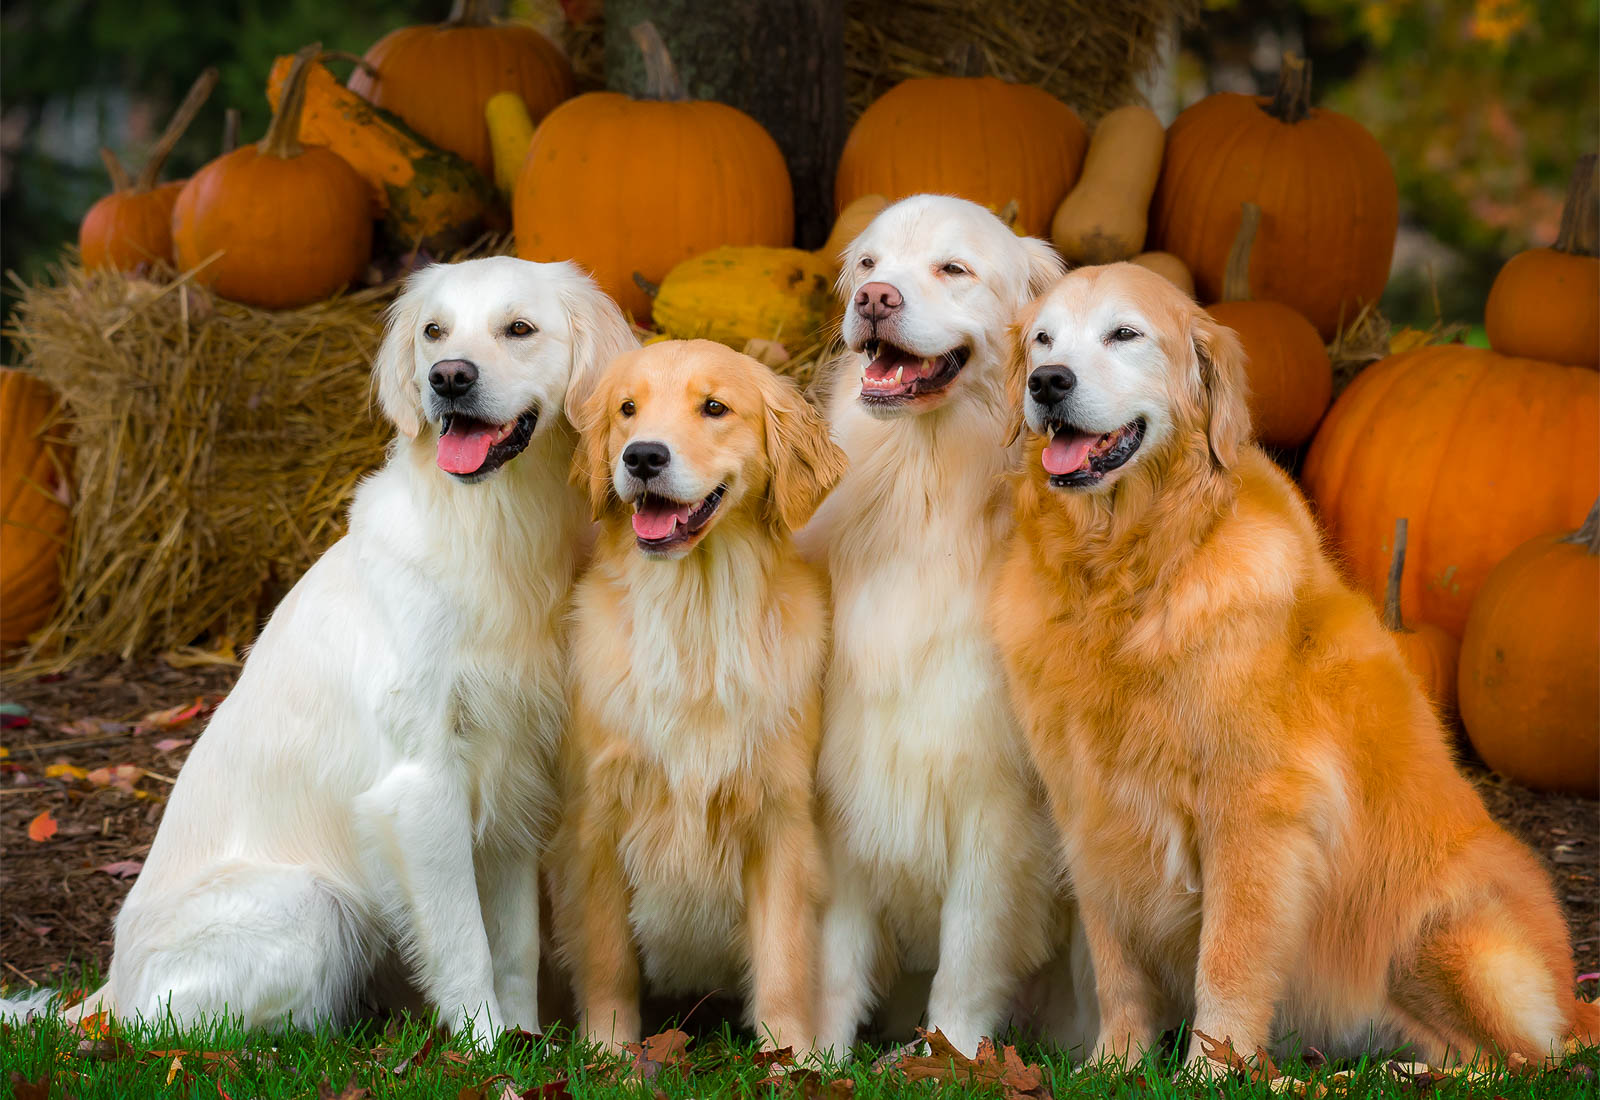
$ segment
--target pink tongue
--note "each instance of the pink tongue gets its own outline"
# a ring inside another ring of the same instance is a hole
[[[879,356],[870,363],[866,371],[867,378],[881,380],[893,377],[897,370],[902,370],[902,384],[908,383],[921,377],[922,360],[912,356],[898,352],[891,352]]]
[[[681,520],[686,521],[690,510],[689,505],[675,505],[662,501],[652,500],[632,515],[633,528],[637,537],[653,540],[665,538],[673,534],[677,523]]]
[[[437,452],[437,464],[443,471],[454,474],[471,474],[482,468],[492,443],[496,427],[456,416],[452,421],[449,432],[440,437]]]
[[[1051,436],[1042,453],[1042,463],[1048,474],[1060,476],[1072,473],[1084,465],[1088,457],[1088,453],[1098,437],[1085,434],[1058,433]]]

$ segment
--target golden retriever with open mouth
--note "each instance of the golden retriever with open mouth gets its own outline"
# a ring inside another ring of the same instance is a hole
[[[1246,1053],[1292,1031],[1313,1044],[1406,1041],[1431,1063],[1488,1050],[1540,1058],[1560,1049],[1577,1016],[1569,938],[1548,879],[1531,852],[1496,825],[1453,765],[1441,725],[1368,602],[1339,579],[1297,488],[1248,438],[1242,355],[1237,339],[1158,275],[1127,263],[1076,270],[1025,311],[1018,322],[1014,382],[1031,437],[1016,492],[1016,532],[991,606],[1013,693],[1062,834],[1093,961],[1101,1013],[1099,1053],[1138,1053],[1183,1013],[1201,1031]]]
[[[814,805],[827,615],[822,579],[797,555],[789,534],[804,523],[843,473],[845,458],[795,386],[749,357],[710,341],[663,342],[616,359],[582,413],[582,442],[573,468],[603,526],[593,566],[576,591],[567,810],[559,840],[556,933],[573,975],[584,1030],[617,1046],[639,1039],[641,972],[657,993],[747,990],[750,1021],[768,1047],[812,1045],[818,909],[826,884]]]

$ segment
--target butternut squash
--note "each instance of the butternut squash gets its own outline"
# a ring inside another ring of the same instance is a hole
[[[1105,115],[1093,131],[1081,176],[1058,208],[1052,223],[1052,240],[1070,264],[1100,264],[1129,259],[1143,248],[1146,236],[1148,208],[1159,177],[1166,135],[1159,118],[1147,108],[1130,104]]]
[[[1195,296],[1195,284],[1193,276],[1186,264],[1174,254],[1161,251],[1150,251],[1141,253],[1133,257],[1130,262],[1149,269],[1161,275],[1177,286],[1192,298]]]
[[[652,309],[654,323],[663,333],[678,339],[706,338],[741,350],[753,339],[778,342],[790,348],[804,345],[815,338],[837,311],[832,287],[836,272],[834,261],[821,254],[798,249],[751,246],[724,246],[681,262],[672,269],[657,288]]]
[[[889,205],[889,200],[881,194],[864,194],[851,201],[841,210],[825,244],[818,252],[823,258],[837,267],[842,253],[878,214]]]
[[[407,253],[421,248],[437,256],[470,243],[487,230],[502,227],[506,218],[490,183],[467,161],[426,141],[395,117],[342,86],[324,65],[313,62],[308,68],[300,136],[305,143],[325,145],[350,164],[369,186],[375,213],[382,219],[389,250]],[[282,55],[272,66],[267,97],[275,110],[293,58]]]
[[[489,134],[495,187],[509,203],[532,140],[535,125],[521,96],[517,92],[505,91],[492,95],[485,104],[485,117]]]

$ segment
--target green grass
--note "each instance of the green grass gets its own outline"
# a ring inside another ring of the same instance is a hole
[[[110,1038],[96,1043],[52,1018],[0,1031],[0,1095],[39,1100],[47,1095],[31,1087],[48,1081],[50,1097],[139,1099],[198,1097],[237,1100],[332,1097],[443,1097],[452,1100],[509,1100],[505,1094],[551,1100],[622,1096],[651,1100],[700,1100],[711,1097],[803,1097],[807,1100],[886,1100],[937,1095],[942,1100],[1009,1095],[997,1086],[964,1082],[913,1082],[894,1068],[875,1073],[870,1064],[878,1052],[863,1046],[849,1065],[796,1076],[774,1087],[751,1039],[723,1027],[697,1036],[687,1048],[687,1067],[662,1069],[648,1081],[629,1076],[626,1064],[556,1030],[539,1039],[503,1039],[492,1053],[474,1053],[414,1020],[337,1032],[248,1032],[224,1025],[178,1033],[161,1027],[115,1028]],[[1420,1085],[1396,1075],[1382,1059],[1322,1068],[1314,1078],[1327,1083],[1336,1069],[1347,1074],[1326,1095],[1353,1098],[1473,1097],[1477,1100],[1575,1100],[1595,1097],[1600,1047],[1575,1053],[1560,1069]],[[1042,1069],[1045,1088],[1057,1098],[1267,1097],[1277,1095],[1266,1085],[1232,1077],[1207,1081],[1171,1060],[1153,1057],[1133,1066],[1073,1070],[1060,1051],[1023,1043],[1019,1053]],[[1280,1064],[1279,1069],[1302,1079],[1315,1076],[1299,1058]],[[1011,1100],[1028,1100],[1043,1093],[1012,1093]]]

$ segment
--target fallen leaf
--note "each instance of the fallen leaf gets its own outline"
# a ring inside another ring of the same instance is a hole
[[[775,1073],[757,1083],[757,1088],[769,1088],[786,1093],[795,1094],[806,1100],[850,1100],[854,1095],[855,1081],[851,1078],[825,1079],[819,1070],[808,1068],[797,1068],[780,1073]]]
[[[178,1075],[183,1069],[183,1064],[181,1056],[174,1056],[167,1072],[165,1082],[166,1087],[170,1087]]]
[[[366,1100],[371,1095],[368,1089],[353,1084],[353,1079],[348,1080],[343,1091],[335,1094],[330,1081],[326,1077],[318,1086],[318,1100]]]
[[[113,765],[90,770],[84,777],[94,786],[111,787],[135,794],[133,784],[145,774],[144,769],[131,764]]]
[[[58,822],[53,818],[49,810],[45,810],[32,819],[28,827],[28,836],[31,841],[38,842],[47,841],[57,833],[59,826]]]
[[[457,1100],[484,1100],[489,1095],[488,1090],[492,1085],[510,1080],[509,1075],[500,1073],[487,1078],[475,1085],[464,1086],[458,1091]]]
[[[182,726],[202,713],[206,708],[205,697],[199,696],[192,703],[146,714],[138,723],[141,728],[161,730],[169,730]]]
[[[1049,1100],[1051,1094],[1044,1082],[1042,1069],[1024,1061],[1012,1045],[998,1050],[992,1038],[981,1039],[976,1058],[969,1058],[956,1048],[939,1030],[927,1031],[918,1028],[918,1034],[928,1045],[930,1053],[926,1055],[907,1054],[883,1066],[884,1070],[897,1070],[910,1082],[929,1080],[942,1082],[989,1083],[999,1086],[1006,1100]]]
[[[49,1100],[51,1088],[50,1076],[48,1072],[35,1081],[29,1081],[19,1071],[12,1071],[9,1075],[13,1097],[17,1100]]]
[[[193,738],[164,738],[154,743],[154,747],[158,752],[168,753],[193,744]]]
[[[640,1043],[625,1044],[624,1050],[633,1058],[627,1070],[628,1074],[644,1080],[653,1080],[664,1068],[687,1069],[690,1064],[686,1054],[691,1038],[687,1033],[677,1029],[671,1029],[646,1038]]]
[[[45,778],[52,779],[65,777],[77,780],[85,780],[89,774],[84,768],[65,763],[58,763],[47,765],[44,774]]]
[[[126,733],[129,728],[128,724],[94,717],[86,717],[59,725],[60,731],[75,737],[98,737]]]
[[[573,1100],[572,1095],[568,1088],[569,1079],[565,1076],[538,1086],[529,1088],[514,1094],[514,1100]]]
[[[540,1036],[522,1029],[508,1029],[501,1034],[500,1042],[504,1044],[507,1052],[531,1055],[537,1051]]]
[[[114,862],[99,866],[97,869],[119,879],[127,879],[138,875],[142,869],[142,861],[134,859],[128,859]]]
[[[132,1059],[136,1057],[134,1049],[130,1043],[118,1036],[106,1035],[99,1038],[87,1038],[79,1042],[73,1051],[73,1057],[95,1061],[115,1061]]]

